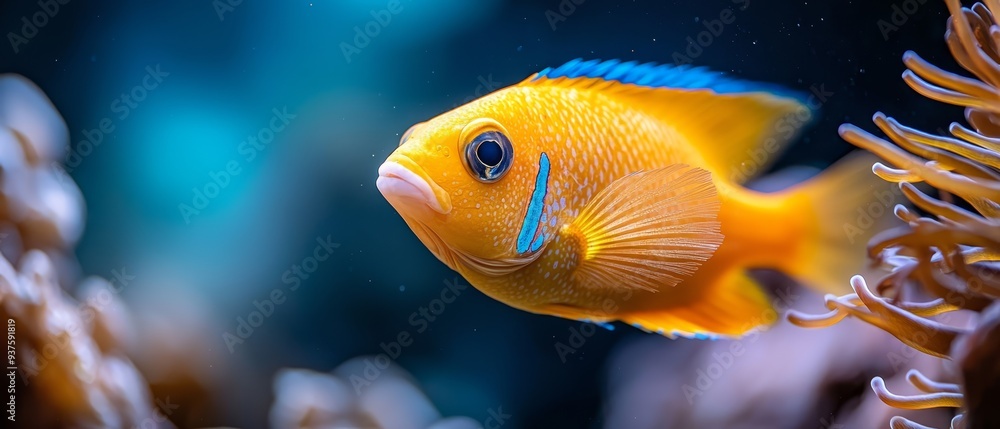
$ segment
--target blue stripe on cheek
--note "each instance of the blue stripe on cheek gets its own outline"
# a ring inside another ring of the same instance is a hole
[[[522,223],[521,229],[517,241],[517,252],[521,254],[536,250],[541,246],[542,237],[535,238],[543,212],[543,207],[544,199],[547,193],[548,178],[550,166],[548,156],[543,152],[539,160],[539,169],[535,181],[535,185],[527,211]]]
[[[534,252],[538,250],[541,246],[544,240],[545,236],[545,234],[539,234],[538,236],[531,245],[530,250],[532,252]]]

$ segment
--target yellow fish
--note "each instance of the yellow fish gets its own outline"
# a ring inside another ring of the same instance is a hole
[[[574,60],[560,67],[547,70],[410,128],[378,171],[377,188],[434,255],[488,296],[525,311],[599,323],[622,321],[669,337],[737,336],[775,317],[769,297],[747,274],[749,268],[773,268],[825,290],[842,289],[865,258],[865,241],[855,223],[858,207],[875,200],[877,179],[859,159],[845,161],[814,179],[777,193],[760,193],[740,185],[761,170],[811,117],[810,100],[701,69],[663,65]]]

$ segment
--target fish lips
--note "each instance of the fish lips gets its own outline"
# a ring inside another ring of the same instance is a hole
[[[421,204],[442,215],[447,215],[452,209],[450,195],[432,180],[421,167],[408,158],[396,155],[385,162],[378,169],[379,176],[376,182],[376,186],[385,198],[395,206],[395,201],[408,205],[415,203]]]

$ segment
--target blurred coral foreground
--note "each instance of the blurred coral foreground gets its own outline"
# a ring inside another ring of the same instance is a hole
[[[284,369],[277,376],[274,385],[276,401],[271,410],[270,419],[272,428],[383,428],[416,429],[473,429],[482,427],[480,423],[467,417],[454,417],[443,419],[425,395],[412,383],[408,374],[392,365],[379,370],[377,378],[362,387],[351,382],[351,378],[365,373],[365,361],[371,362],[374,358],[359,357],[346,362],[329,374],[299,369]]]
[[[173,427],[154,407],[147,384],[123,351],[123,342],[129,325],[114,285],[101,278],[88,278],[78,286],[79,300],[74,300],[60,285],[76,277],[72,249],[81,234],[84,220],[82,195],[76,185],[57,165],[68,143],[68,129],[51,103],[36,86],[19,76],[0,75],[0,260],[0,316],[8,326],[8,345],[14,340],[16,353],[7,355],[7,366],[17,367],[14,420],[35,427],[70,426],[93,427],[121,427],[139,425],[146,427]],[[5,420],[11,417],[8,404]]]

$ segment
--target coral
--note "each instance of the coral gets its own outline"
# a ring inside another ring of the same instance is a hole
[[[465,417],[442,418],[426,396],[409,381],[409,375],[392,365],[381,369],[374,366],[366,368],[378,359],[374,357],[359,357],[346,362],[329,374],[299,369],[285,369],[277,374],[274,384],[275,401],[271,409],[270,418],[271,427],[275,429],[313,429],[353,427],[396,429],[472,429],[481,427],[480,423]],[[377,379],[352,388],[352,377],[359,377],[377,370]]]
[[[876,162],[872,171],[886,181],[898,183],[902,194],[923,214],[899,205],[893,213],[908,226],[882,232],[869,242],[869,257],[892,270],[870,287],[863,277],[856,276],[850,281],[855,293],[841,297],[827,296],[825,300],[829,313],[817,315],[790,312],[789,321],[804,327],[826,327],[851,316],[881,328],[909,346],[928,355],[956,361],[960,367],[960,383],[936,382],[913,370],[907,374],[907,381],[923,393],[908,396],[892,394],[881,377],[871,380],[872,389],[883,402],[896,408],[913,409],[943,407],[960,409],[951,423],[952,428],[998,427],[1000,419],[996,411],[984,406],[986,396],[1000,388],[1000,351],[996,345],[1000,288],[1000,205],[1000,52],[1000,29],[993,15],[1000,11],[1000,3],[993,1],[963,9],[958,0],[946,0],[951,16],[945,38],[954,58],[976,78],[959,76],[933,66],[911,51],[902,58],[908,69],[903,75],[904,81],[918,93],[941,102],[963,106],[971,129],[953,122],[949,129],[952,136],[936,136],[907,127],[881,113],[874,114],[874,122],[891,142],[846,123],[839,132],[846,141],[874,153],[895,167]],[[926,427],[902,417],[891,419],[892,428],[921,428]],[[955,322],[961,312],[982,312],[973,318],[971,328]],[[937,189],[936,198],[917,186],[920,182]]]
[[[75,300],[59,286],[72,277],[69,253],[83,230],[83,199],[75,184],[57,165],[68,143],[66,126],[53,106],[40,90],[22,77],[3,74],[0,78],[0,253],[0,319],[13,328],[17,374],[17,422],[29,421],[33,427],[172,427],[155,407],[146,382],[122,351],[127,328],[127,316],[113,286],[101,278],[86,278],[78,287],[80,301]]]
[[[83,230],[83,198],[75,183],[58,167],[60,158],[68,145],[69,138],[67,126],[41,90],[22,77],[14,75],[0,75],[0,171],[0,218],[4,226],[5,240],[15,240],[22,243],[25,249],[69,249],[75,244]],[[6,255],[15,258],[20,255]]]
[[[75,302],[57,285],[53,262],[42,251],[30,250],[22,258],[20,269],[16,271],[4,258],[0,258],[0,318],[14,320],[20,381],[48,403],[51,423],[90,427],[120,427],[138,425],[147,421],[165,423],[165,419],[154,410],[148,389],[141,375],[121,352],[122,335],[121,304],[111,291],[111,285],[102,279],[89,278],[85,287],[92,295],[82,304]],[[35,421],[44,418],[33,413],[18,417]],[[24,399],[23,390],[18,397]]]

